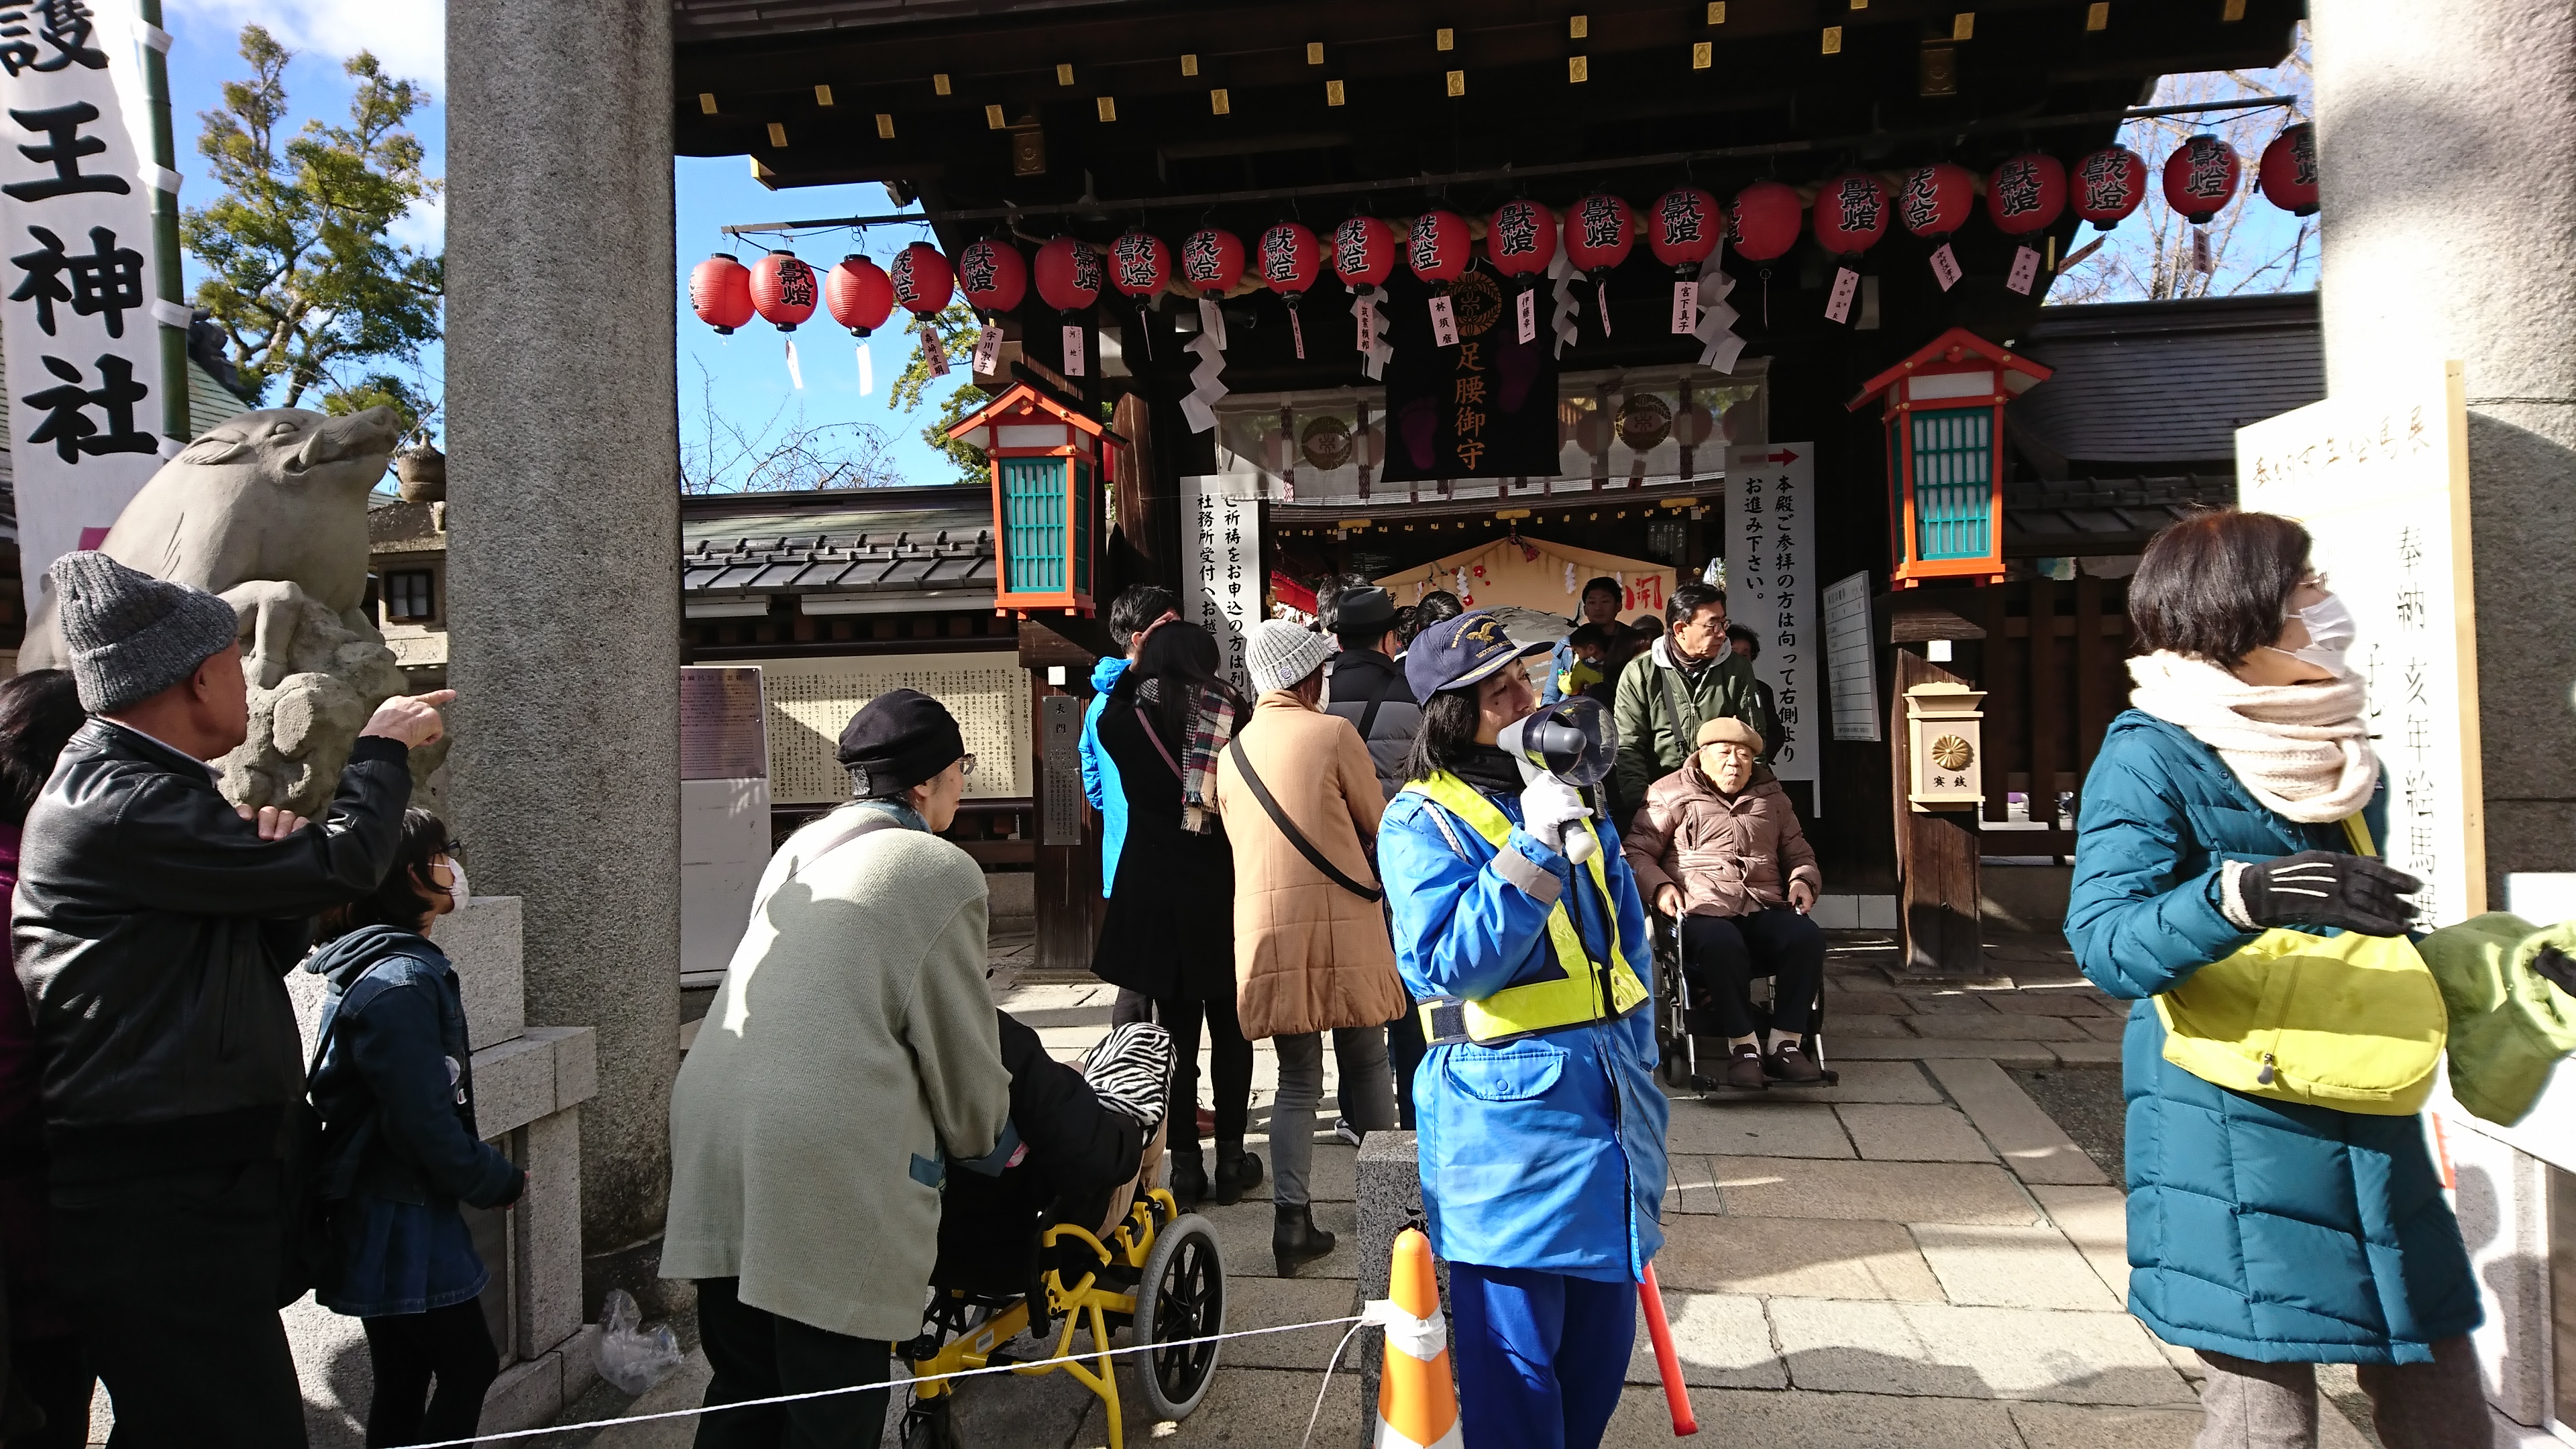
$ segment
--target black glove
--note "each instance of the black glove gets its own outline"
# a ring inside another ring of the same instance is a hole
[[[2262,927],[2305,925],[2337,928],[2373,936],[2396,936],[2408,930],[2416,908],[2399,896],[2419,889],[2421,882],[2372,858],[2322,850],[2312,850],[2246,866],[2238,883],[2247,917]]]

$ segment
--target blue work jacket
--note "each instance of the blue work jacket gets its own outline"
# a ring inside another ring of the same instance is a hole
[[[2468,1332],[2483,1317],[2468,1258],[2418,1116],[2365,1115],[2250,1095],[2212,1084],[2163,1059],[2165,1032],[2151,999],[2255,939],[2222,915],[2218,877],[2226,860],[2264,861],[2310,849],[2349,850],[2339,823],[2296,823],[2258,803],[2211,748],[2169,723],[2133,709],[2114,719],[2085,784],[2065,933],[2086,976],[2114,997],[2135,1000],[2123,1039],[2130,1310],[2166,1342],[2266,1362],[2426,1363],[2432,1343]],[[2375,842],[2383,838],[2385,785],[2364,813]]]
[[[1432,1245],[1442,1259],[1490,1267],[1536,1269],[1603,1281],[1637,1281],[1663,1242],[1658,1215],[1666,1183],[1668,1102],[1653,1080],[1657,1051],[1650,1004],[1617,1019],[1578,1025],[1489,1047],[1463,1042],[1430,1046],[1414,1073],[1419,1163]],[[1416,793],[1400,793],[1385,811],[1378,842],[1400,973],[1411,996],[1481,999],[1510,986],[1548,979],[1558,971],[1546,942],[1549,906],[1493,869],[1497,848],[1452,815],[1445,835],[1431,814],[1443,810]],[[1642,983],[1652,981],[1652,941],[1632,876],[1606,824],[1603,857],[1616,918],[1605,911],[1589,874],[1521,829],[1517,794],[1488,795],[1514,825],[1506,846],[1559,880],[1576,927],[1590,951],[1606,961],[1612,932]]]
[[[1130,664],[1124,657],[1105,657],[1096,661],[1090,680],[1096,692],[1086,708],[1078,749],[1084,794],[1102,819],[1101,894],[1104,899],[1111,897],[1126,833],[1127,806],[1119,769],[1098,738],[1098,724],[1115,685]]]

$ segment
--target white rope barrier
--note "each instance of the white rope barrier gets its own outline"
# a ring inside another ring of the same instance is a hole
[[[706,1413],[771,1406],[849,1394],[900,1389],[927,1383],[949,1382],[970,1377],[1068,1365],[1086,1365],[1098,1359],[1154,1350],[1344,1325],[1365,1326],[1366,1314],[1190,1338],[1105,1348],[1066,1357],[964,1369],[950,1373],[855,1385],[735,1402],[577,1423],[487,1434],[418,1445],[415,1449],[461,1449],[466,1446],[617,1427],[624,1425],[698,1416]],[[1335,1349],[1336,1362],[1344,1348]]]

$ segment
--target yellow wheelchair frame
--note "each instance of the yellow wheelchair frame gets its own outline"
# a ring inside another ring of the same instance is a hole
[[[947,1449],[956,1442],[948,1411],[959,1386],[944,1376],[1005,1363],[1017,1375],[1037,1376],[1064,1370],[1105,1405],[1109,1449],[1123,1449],[1122,1403],[1109,1347],[1117,1322],[1136,1324],[1136,1344],[1148,1345],[1158,1324],[1139,1321],[1139,1300],[1157,1295],[1181,1237],[1201,1239],[1214,1267],[1216,1323],[1199,1323],[1196,1303],[1182,1310],[1193,1319],[1177,1337],[1196,1338],[1223,1331],[1222,1261],[1205,1219],[1182,1215],[1170,1192],[1159,1187],[1139,1196],[1106,1244],[1080,1226],[1065,1224],[1046,1229],[1040,1241],[1047,1250],[1070,1238],[1089,1248],[1097,1263],[1069,1287],[1056,1266],[1044,1269],[1041,1280],[1052,1314],[1064,1320],[1047,1362],[1019,1364],[997,1351],[1029,1330],[1030,1300],[1019,1297],[943,1344],[930,1357],[912,1359],[913,1377],[932,1380],[917,1385],[905,1425],[905,1449]],[[1174,1409],[1174,1419],[1196,1407],[1215,1371],[1215,1343],[1203,1344],[1203,1361],[1186,1367],[1185,1391],[1175,1403],[1151,1363],[1146,1378],[1157,1410]],[[1071,1343],[1078,1327],[1088,1332],[1094,1351],[1075,1355]],[[948,1303],[962,1308],[967,1294],[951,1289]],[[1122,1279],[1133,1285],[1123,1292],[1103,1278]]]

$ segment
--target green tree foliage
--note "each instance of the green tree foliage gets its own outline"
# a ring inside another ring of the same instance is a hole
[[[959,469],[961,483],[980,484],[988,479],[985,451],[946,437],[947,430],[989,398],[971,387],[958,386],[951,389],[921,436],[931,447],[949,456]],[[919,350],[917,330],[909,329],[899,333],[880,330],[879,338],[909,345],[906,364],[888,392],[888,409],[908,413],[918,408],[933,376],[927,357]],[[981,324],[970,307],[954,301],[933,320],[952,371],[968,367]]]
[[[310,119],[290,133],[283,73],[292,55],[257,24],[241,32],[240,53],[252,77],[224,84],[222,108],[202,113],[199,148],[223,193],[209,205],[182,215],[182,243],[211,272],[194,298],[227,330],[234,364],[254,387],[283,382],[279,405],[294,406],[316,392],[337,411],[390,402],[415,426],[430,402],[420,389],[382,371],[359,372],[361,365],[378,360],[416,361],[421,345],[440,336],[444,256],[392,243],[387,228],[442,185],[423,171],[424,148],[403,126],[429,97],[415,82],[388,79],[371,53],[361,51],[343,66],[357,83],[346,126]]]

